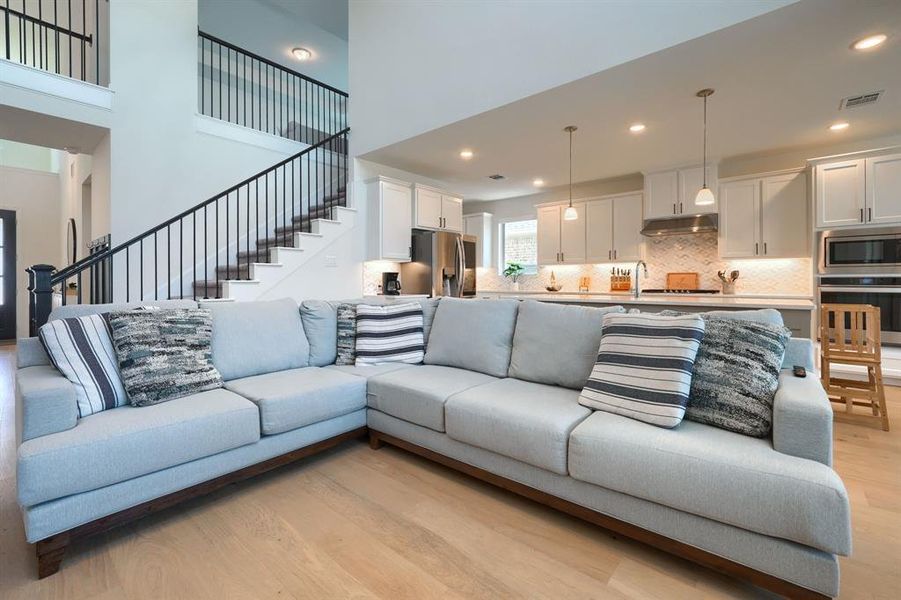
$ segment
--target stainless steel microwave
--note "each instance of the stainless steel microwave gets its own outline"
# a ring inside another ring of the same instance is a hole
[[[875,229],[847,231],[829,231],[821,232],[819,238],[819,273],[824,274],[893,274],[901,272],[901,226]]]

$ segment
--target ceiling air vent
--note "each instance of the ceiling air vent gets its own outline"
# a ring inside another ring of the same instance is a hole
[[[855,108],[860,106],[872,104],[878,101],[885,90],[881,90],[879,91],[847,97],[841,100],[839,108],[840,110],[845,109]]]
[[[492,179],[497,181],[505,179],[505,176],[504,176],[500,174],[493,174],[488,176],[488,178]]]

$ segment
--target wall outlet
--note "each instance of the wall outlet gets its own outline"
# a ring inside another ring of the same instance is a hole
[[[337,267],[337,257],[334,255],[326,255],[325,257],[324,266],[327,267]]]

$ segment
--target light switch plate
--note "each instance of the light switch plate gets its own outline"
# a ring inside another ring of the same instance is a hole
[[[337,267],[337,257],[334,255],[326,255],[325,258],[325,266],[328,267]]]

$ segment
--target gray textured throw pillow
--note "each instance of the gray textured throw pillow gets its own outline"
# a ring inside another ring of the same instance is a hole
[[[122,381],[131,404],[135,406],[147,406],[223,386],[222,378],[212,362],[211,344],[212,340],[212,313],[205,309],[177,309],[117,312],[109,314],[109,323]]]
[[[337,352],[335,365],[354,365],[356,357],[355,351],[356,343],[356,304],[344,303],[337,306]]]
[[[772,426],[773,403],[786,344],[791,335],[789,329],[779,325],[703,316],[706,324],[705,334],[695,360],[689,401],[685,418],[727,430],[755,437],[767,437]]]

